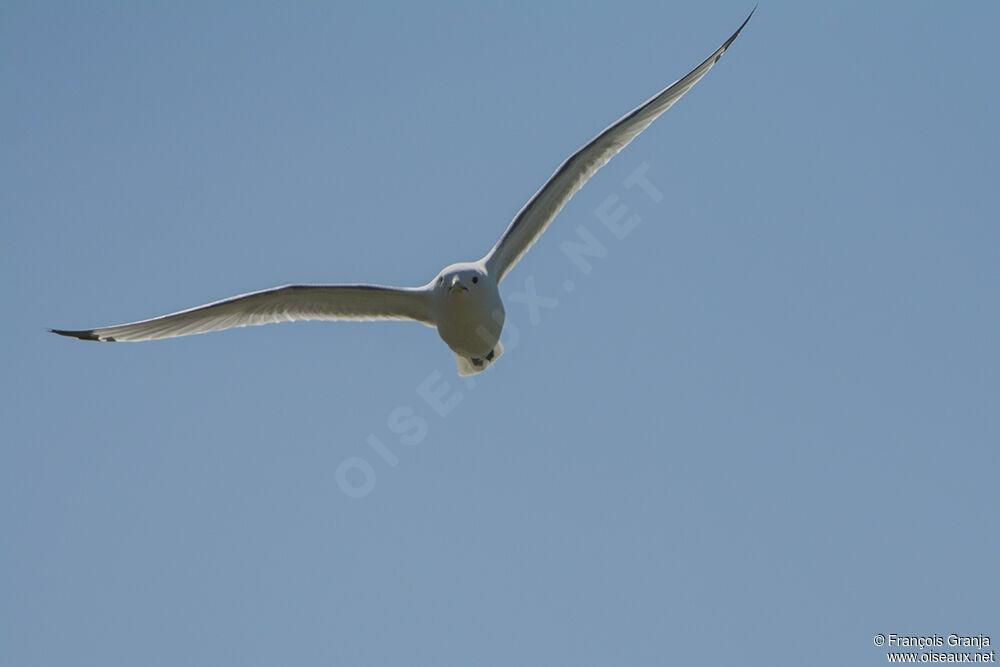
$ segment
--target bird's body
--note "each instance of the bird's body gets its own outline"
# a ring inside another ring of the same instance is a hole
[[[369,320],[384,319],[417,321],[435,328],[457,357],[459,375],[477,374],[496,361],[504,351],[499,339],[504,325],[504,311],[498,284],[537,240],[567,202],[591,176],[700,80],[712,68],[749,20],[749,16],[739,29],[716,51],[692,71],[607,128],[565,162],[519,212],[491,251],[477,262],[453,264],[443,269],[432,281],[420,287],[400,288],[372,285],[292,285],[241,295],[176,313],[132,323],[87,330],[51,330],[57,334],[98,341],[144,341],[275,322],[303,320]]]
[[[500,355],[496,350],[504,322],[504,311],[497,284],[486,271],[484,266],[477,264],[456,264],[445,268],[438,277],[432,294],[433,310],[439,335],[457,356],[468,361],[474,369],[482,370]]]

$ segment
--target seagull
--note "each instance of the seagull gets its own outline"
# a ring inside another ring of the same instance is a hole
[[[419,322],[436,329],[456,357],[459,376],[477,374],[493,364],[504,353],[500,338],[505,316],[498,285],[530,249],[573,195],[603,166],[706,75],[741,32],[754,13],[756,7],[730,38],[693,70],[612,124],[561,164],[557,170],[516,215],[492,249],[478,261],[451,264],[440,271],[429,283],[418,287],[394,287],[364,284],[317,285],[288,285],[240,295],[163,316],[114,326],[80,330],[51,329],[52,333],[90,341],[121,342],[147,341],[279,322],[312,320],[339,321],[405,320]]]

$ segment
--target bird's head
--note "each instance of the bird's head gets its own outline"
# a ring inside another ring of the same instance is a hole
[[[435,279],[434,289],[452,296],[468,293],[478,292],[484,285],[488,279],[486,272],[480,266],[473,264],[454,264],[442,270]]]

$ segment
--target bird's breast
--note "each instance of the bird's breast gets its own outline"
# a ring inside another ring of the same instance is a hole
[[[439,334],[452,350],[464,356],[472,358],[481,358],[490,352],[498,342],[504,321],[504,310],[499,298],[480,298],[468,293],[450,295],[443,303],[437,322]]]

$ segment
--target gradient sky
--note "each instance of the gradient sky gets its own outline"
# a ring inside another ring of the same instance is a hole
[[[505,357],[471,383],[457,378],[453,355],[430,328],[401,323],[275,325],[145,344],[96,345],[51,336],[46,327],[83,328],[130,321],[289,282],[425,283],[449,262],[478,259],[559,163],[609,123],[699,63],[739,26],[751,4],[718,3],[505,3],[503,7],[241,3],[4,2],[0,10],[0,268],[3,278],[0,486],[0,663],[6,666],[882,664],[873,634],[985,633],[1000,643],[997,451],[1000,434],[998,167],[997,2],[765,3],[717,67],[583,189],[502,286],[508,313]],[[584,270],[562,251],[583,233],[607,249]],[[619,240],[600,219],[623,205],[631,231]],[[531,289],[546,300],[534,312],[521,298]],[[627,187],[639,173],[651,187]]]

